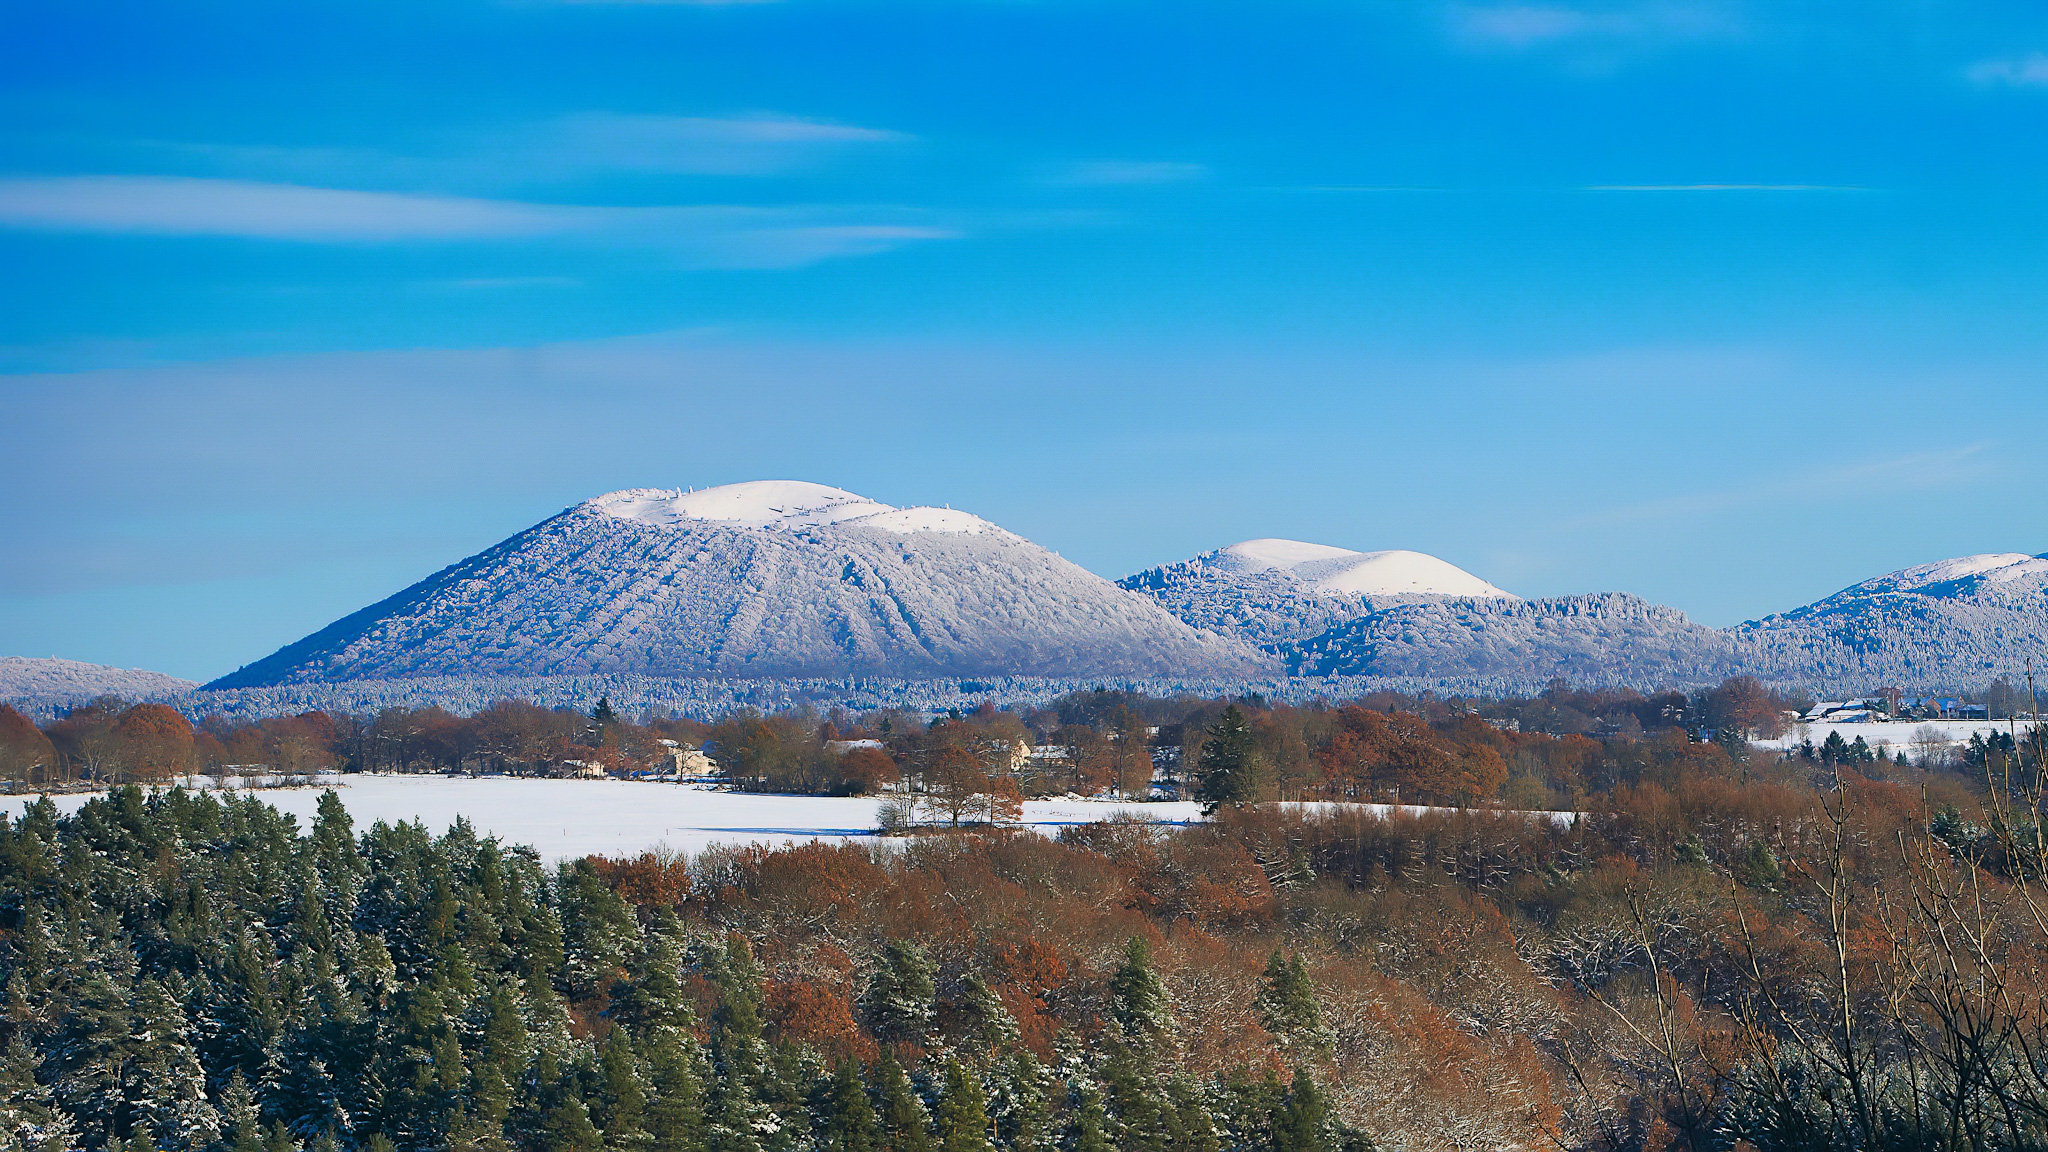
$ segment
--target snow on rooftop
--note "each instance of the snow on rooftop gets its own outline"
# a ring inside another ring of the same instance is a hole
[[[1212,560],[1231,570],[1245,573],[1277,569],[1288,571],[1304,582],[1319,589],[1362,595],[1433,595],[1514,599],[1509,593],[1439,558],[1414,551],[1390,550],[1365,553],[1307,542],[1279,539],[1255,539],[1234,544],[1211,554]]]
[[[986,521],[965,512],[940,508],[898,509],[845,490],[803,481],[761,480],[694,490],[631,489],[608,493],[585,502],[585,506],[614,517],[664,525],[695,521],[712,521],[766,528],[800,528],[827,524],[857,522],[860,526],[904,534],[924,532],[978,534],[1000,530]]]

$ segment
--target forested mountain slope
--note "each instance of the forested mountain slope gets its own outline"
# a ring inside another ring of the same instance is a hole
[[[194,682],[152,671],[115,667],[53,657],[44,658],[0,657],[0,699],[84,700],[103,695],[114,695],[129,699],[141,699],[188,690],[196,686]]]
[[[770,481],[688,492],[629,490],[594,498],[215,682],[211,687],[434,676],[532,676],[605,673],[697,677],[1236,674],[1268,670],[1275,662],[1240,642],[1194,629],[1165,610],[1012,533],[964,512],[929,508],[894,509],[824,485]]]
[[[1251,541],[1124,578],[1122,586],[1151,596],[1190,624],[1234,636],[1283,657],[1291,674],[1305,676],[1438,677],[1450,682],[1488,676],[1527,690],[1559,675],[1576,682],[1639,686],[1710,683],[1737,672],[1857,692],[1881,682],[1930,689],[1956,689],[2024,675],[2029,658],[2048,668],[2048,558],[2012,553],[1972,556],[1921,565],[1868,580],[1805,607],[1720,630],[1697,624],[1679,610],[1617,592],[1522,601],[1445,564],[1452,576],[1418,581],[1403,595],[1390,583],[1359,580],[1356,558],[1418,554],[1357,553],[1288,541]],[[1345,568],[1346,588],[1329,579],[1332,564]],[[1458,593],[1463,580],[1492,590],[1482,594]]]

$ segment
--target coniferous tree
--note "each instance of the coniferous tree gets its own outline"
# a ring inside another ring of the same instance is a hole
[[[875,1070],[876,1109],[881,1129],[880,1152],[933,1152],[929,1114],[903,1067],[890,1050],[885,1048]]]
[[[592,1119],[603,1130],[605,1147],[613,1149],[640,1149],[650,1142],[651,1137],[643,1125],[648,1095],[648,1085],[639,1059],[624,1029],[614,1027],[599,1056],[597,1088],[592,1101]]]
[[[0,1054],[0,1148],[13,1152],[64,1152],[73,1146],[75,1132],[69,1116],[59,1109],[53,1093],[36,1079],[37,1060],[32,1049],[18,1035]]]
[[[1262,786],[1261,763],[1256,739],[1244,714],[1236,705],[1231,705],[1207,731],[1197,765],[1198,780],[1196,799],[1205,802],[1205,813],[1212,814],[1222,807],[1249,804],[1259,799]]]
[[[823,1082],[815,1110],[820,1119],[817,1138],[820,1152],[876,1152],[880,1139],[879,1123],[862,1082],[858,1064],[849,1058],[840,1060],[829,1079]]]
[[[1107,1134],[1108,1122],[1101,1093],[1090,1087],[1081,1090],[1078,1106],[1075,1110],[1068,1145],[1070,1152],[1118,1152],[1116,1146],[1112,1144]]]
[[[1287,1045],[1315,1054],[1326,1053],[1332,1040],[1324,1026],[1315,990],[1298,952],[1289,958],[1277,947],[1270,955],[1256,1002],[1264,1027]]]
[[[1015,1152],[1036,1152],[1045,1147],[1054,1135],[1046,1072],[1031,1053],[1020,1048],[996,1064],[990,1107],[998,1144]]]
[[[1330,1152],[1328,1105],[1323,1094],[1305,1069],[1297,1068],[1283,1101],[1272,1113],[1271,1136],[1273,1152]]]
[[[1124,962],[1112,976],[1109,987],[1112,999],[1112,1013],[1126,1036],[1134,1040],[1155,1040],[1171,1030],[1171,1011],[1165,990],[1152,968],[1149,949],[1142,939],[1133,936],[1127,943]]]
[[[546,1111],[538,1137],[537,1145],[541,1152],[599,1152],[604,1146],[602,1135],[592,1122],[588,1108],[582,1100],[573,1095],[566,1095]]]
[[[947,1061],[944,1071],[941,1092],[934,1116],[939,1152],[994,1152],[990,1142],[986,1100],[981,1085],[956,1057]]]
[[[935,969],[920,947],[907,940],[890,940],[886,946],[862,1000],[862,1006],[877,1038],[885,1042],[921,1040],[929,1031],[936,1016]]]
[[[701,1061],[691,1037],[677,1029],[661,1031],[651,1042],[648,1052],[651,1094],[645,1117],[651,1152],[696,1152],[705,1147],[706,1136],[703,1106],[703,1084],[697,1068]]]

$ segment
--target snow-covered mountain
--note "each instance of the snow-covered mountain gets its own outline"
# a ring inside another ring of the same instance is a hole
[[[133,700],[182,692],[197,686],[194,682],[151,671],[115,667],[53,657],[44,658],[0,657],[0,700],[30,700],[42,702],[83,701],[107,694]]]
[[[1743,644],[1730,633],[1693,622],[1683,612],[1624,593],[1609,592],[1547,599],[1469,598],[1395,605],[1278,648],[1294,675],[1430,676],[1451,679],[1492,678],[1529,690],[1559,676],[1575,683],[1654,687],[1669,683],[1711,683],[1743,669]]]
[[[1528,687],[1560,675],[1579,683],[1634,684],[1701,683],[1744,672],[1780,682],[1863,688],[1879,683],[1952,688],[1980,685],[1996,675],[2021,676],[2028,658],[2048,670],[2048,558],[2016,553],[1985,554],[1920,565],[1868,580],[1805,607],[1720,630],[1697,624],[1678,611],[1620,592],[1524,601],[1435,558],[1413,553],[1358,553],[1294,541],[1254,540],[1128,577],[1121,585],[1151,596],[1190,624],[1232,635],[1281,656],[1296,675],[1487,677]]]
[[[1190,624],[1236,636],[1256,645],[1270,646],[1310,637],[1392,605],[1460,598],[1513,601],[1513,595],[1435,556],[1403,550],[1363,552],[1286,539],[1254,539],[1132,575],[1118,582],[1122,587],[1148,595]]]
[[[2048,670],[2048,556],[1995,552],[1918,565],[1861,582],[1807,606],[1737,626],[1732,632],[1754,648],[1756,665],[1763,674],[1805,676],[1828,681],[1878,681],[1920,686],[1976,686],[1996,676],[2023,677],[2030,657],[2037,669]]]
[[[697,491],[637,489],[597,496],[213,683],[209,688],[437,676],[534,676],[609,673],[683,677],[1233,675],[1270,671],[1276,662],[1237,640],[1194,629],[1164,609],[976,516],[945,508],[894,508],[839,489],[795,481],[759,481]]]

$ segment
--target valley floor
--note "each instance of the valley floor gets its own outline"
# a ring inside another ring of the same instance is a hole
[[[322,778],[320,786],[261,790],[253,794],[309,826],[324,788],[334,786],[361,832],[374,822],[420,821],[437,834],[464,816],[483,834],[534,848],[544,861],[588,855],[629,856],[658,847],[692,855],[714,844],[780,844],[875,836],[879,799],[738,793],[695,786],[633,781],[364,774]],[[1023,824],[1051,834],[1063,826],[1098,821],[1121,812],[1166,824],[1199,819],[1200,804],[1190,802],[1141,803],[1097,800],[1057,799],[1026,802]],[[0,796],[0,811],[17,818],[32,796]],[[60,810],[71,813],[99,792],[55,796]]]

